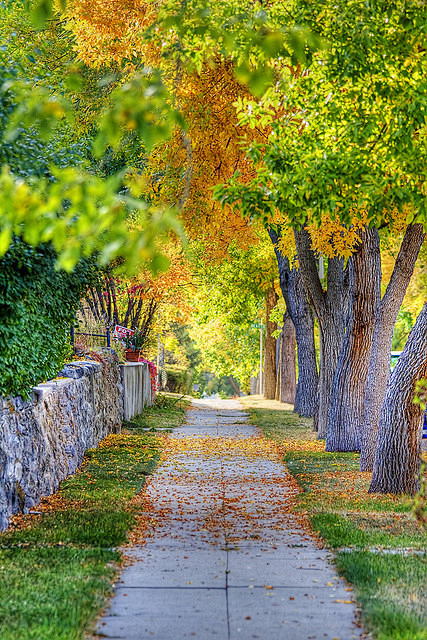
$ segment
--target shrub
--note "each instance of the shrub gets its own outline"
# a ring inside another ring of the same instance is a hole
[[[192,389],[193,377],[192,373],[190,370],[176,366],[170,366],[166,368],[167,378],[167,383],[166,388],[171,392],[179,393],[184,394],[191,394]]]
[[[69,343],[68,338],[70,324],[74,322],[79,302],[89,283],[96,276],[96,263],[94,259],[85,259],[80,262],[72,273],[57,270],[55,266],[56,254],[51,245],[41,245],[36,248],[30,247],[19,238],[15,238],[9,250],[0,261],[0,395],[5,396],[10,395],[28,397],[33,386],[42,381],[54,377],[63,364],[68,351]]]

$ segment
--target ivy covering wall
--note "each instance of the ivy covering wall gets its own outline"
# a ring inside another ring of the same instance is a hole
[[[0,396],[8,395],[28,397],[34,385],[55,376],[69,354],[69,327],[74,321],[79,302],[97,272],[95,259],[82,260],[71,274],[56,269],[55,264],[57,256],[53,248],[46,244],[33,248],[15,236],[9,250],[0,261]],[[58,126],[53,136],[41,136],[39,132],[22,126],[11,141],[6,134],[16,105],[15,97],[7,87],[17,74],[15,62],[3,51],[3,58],[12,66],[3,66],[0,59],[0,165],[6,165],[15,176],[25,179],[53,181],[52,167],[80,165],[84,160],[87,146],[86,138],[76,137],[67,122]],[[4,241],[0,233],[0,244]]]
[[[41,245],[35,250],[16,237],[10,249],[0,262],[0,380],[0,395],[21,395],[27,398],[35,384],[55,376],[69,354],[68,334],[81,298],[87,286],[96,275],[95,260],[82,260],[71,274],[55,269],[56,254],[49,245]]]

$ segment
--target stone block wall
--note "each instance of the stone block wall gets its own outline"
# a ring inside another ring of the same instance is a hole
[[[74,472],[80,465],[86,450],[96,446],[108,433],[120,432],[124,406],[123,388],[117,356],[113,350],[103,350],[102,361],[82,361],[68,364],[60,374],[63,378],[35,386],[32,399],[26,402],[19,398],[0,399],[0,530],[6,529],[11,515],[23,511],[27,511],[37,504],[42,496],[49,495],[56,491],[61,481]]]

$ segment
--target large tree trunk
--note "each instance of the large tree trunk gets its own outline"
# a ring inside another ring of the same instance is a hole
[[[389,380],[380,417],[378,444],[376,452],[372,478],[369,492],[414,494],[419,490],[421,441],[423,413],[419,405],[414,405],[415,387],[416,381],[427,375],[427,304],[426,302],[409,337],[407,343]]]
[[[281,384],[281,374],[282,358],[283,336],[283,327],[276,341],[276,381],[275,400],[280,402]]]
[[[393,333],[397,316],[414,269],[415,263],[424,240],[425,235],[421,224],[408,225],[389,284],[377,310],[370,361],[368,370],[365,403],[365,413],[362,430],[361,455],[360,467],[361,471],[372,471],[378,434],[378,428],[383,400],[390,372],[390,357]]]
[[[350,300],[348,322],[342,350],[340,354],[334,379],[328,421],[328,431],[326,441],[326,451],[358,451],[360,447],[360,425],[363,418],[367,375],[375,321],[375,315],[381,294],[381,261],[378,229],[368,228],[361,233],[361,241],[356,252],[352,255],[349,262]]]
[[[280,349],[277,373],[276,400],[283,402],[294,404],[296,391],[296,339],[295,328],[288,312],[285,312],[283,320],[283,326],[280,338]]]
[[[288,298],[292,312],[291,318],[294,324],[297,344],[298,376],[294,407],[294,412],[304,417],[314,417],[318,411],[318,395],[319,377],[317,365],[315,341],[314,336],[314,326],[315,318],[306,296],[301,273],[294,268],[290,273]]]
[[[265,381],[264,392],[265,397],[271,399],[275,399],[276,383],[276,338],[274,338],[272,334],[277,330],[277,324],[270,321],[269,317],[271,312],[277,304],[278,298],[273,286],[271,287],[267,293],[266,298],[266,328],[265,349],[264,372]]]
[[[301,274],[296,268],[291,268],[288,258],[282,255],[276,246],[280,236],[276,231],[270,228],[269,234],[275,250],[279,270],[280,286],[288,312],[295,328],[297,347],[298,371],[298,379],[294,405],[294,411],[302,416],[311,417],[316,414],[318,405],[317,389],[318,385],[318,376],[314,335],[314,317],[306,295]]]
[[[300,269],[306,291],[319,323],[321,351],[319,390],[318,438],[325,438],[327,434],[328,416],[334,376],[342,346],[345,330],[348,302],[348,271],[344,267],[344,260],[340,258],[328,259],[327,290],[324,292],[319,277],[315,257],[311,247],[311,241],[309,233],[304,229],[294,231]]]

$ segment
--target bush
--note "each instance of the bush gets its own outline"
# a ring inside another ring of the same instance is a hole
[[[191,394],[192,390],[193,378],[193,374],[191,370],[185,368],[177,367],[166,367],[167,379],[167,383],[166,387],[168,391],[175,393],[187,394]]]
[[[96,275],[96,264],[94,259],[82,260],[71,274],[55,269],[56,253],[50,245],[41,245],[35,249],[16,237],[9,250],[0,261],[0,395],[5,396],[10,395],[28,397],[33,386],[47,379],[54,377],[63,364],[69,348],[69,326],[73,323],[80,300],[89,283]]]

